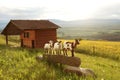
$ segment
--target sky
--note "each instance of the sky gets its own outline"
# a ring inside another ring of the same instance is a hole
[[[78,20],[95,19],[120,19],[120,0],[0,0],[0,22],[4,21],[8,21],[12,19],[39,19],[37,20],[44,19],[56,19],[68,21],[74,20]]]

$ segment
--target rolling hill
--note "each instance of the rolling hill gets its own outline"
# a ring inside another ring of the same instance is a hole
[[[84,20],[70,21],[66,21],[54,20],[50,20],[57,24],[59,24],[62,28],[58,30],[59,35],[57,36],[64,38],[69,38],[67,39],[73,38],[71,39],[75,38],[79,38],[90,39],[99,40],[97,39],[102,40],[109,40],[116,41],[120,41],[120,20],[114,19],[109,20],[109,19],[99,19],[95,20]]]

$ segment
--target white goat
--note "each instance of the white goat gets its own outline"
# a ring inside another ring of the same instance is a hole
[[[52,54],[53,45],[53,41],[51,40],[47,43],[45,43],[44,48],[46,54]]]
[[[55,53],[59,55],[60,53],[61,55],[62,47],[62,42],[60,41],[56,41],[58,42],[54,43],[54,48],[52,49],[54,49],[53,53]]]

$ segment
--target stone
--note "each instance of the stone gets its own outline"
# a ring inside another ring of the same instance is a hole
[[[71,66],[65,66],[64,68],[64,72],[69,73],[74,73],[78,75],[79,76],[90,76],[94,78],[96,78],[96,76],[94,72],[92,72],[94,71],[88,68],[83,68]]]
[[[66,65],[74,66],[79,67],[81,63],[81,62],[80,58],[75,57],[71,57],[62,55],[43,55],[44,60],[45,59],[49,62],[54,63],[58,63]]]

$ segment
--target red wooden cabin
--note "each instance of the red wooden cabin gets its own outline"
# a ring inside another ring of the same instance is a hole
[[[4,34],[6,37],[6,44],[8,44],[8,35],[20,35],[21,42],[21,46],[23,47],[38,48],[43,48],[44,44],[50,40],[56,41],[57,39],[56,29],[60,28],[59,26],[53,23],[48,20],[11,20],[4,29],[1,34]]]

